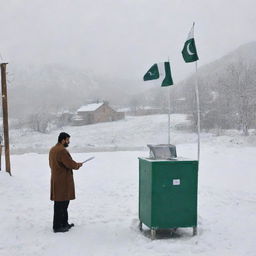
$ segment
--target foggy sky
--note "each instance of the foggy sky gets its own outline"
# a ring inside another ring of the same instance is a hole
[[[245,43],[256,40],[256,20],[255,9],[256,5],[254,0],[179,0],[61,0],[0,0],[0,55],[12,65],[32,65],[52,63],[63,63],[91,71],[96,75],[106,75],[112,78],[128,78],[132,80],[141,80],[144,74],[152,64],[170,59],[174,83],[194,71],[194,64],[185,64],[182,59],[181,50],[194,20],[195,24],[195,37],[199,58],[199,67],[221,57]]]

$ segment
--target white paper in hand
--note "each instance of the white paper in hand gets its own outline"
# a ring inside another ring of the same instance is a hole
[[[95,158],[94,156],[92,157],[90,157],[81,163],[84,163],[91,160]]]

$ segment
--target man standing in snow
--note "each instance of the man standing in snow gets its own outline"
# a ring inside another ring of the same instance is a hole
[[[54,203],[53,232],[66,232],[75,225],[73,223],[69,224],[68,221],[68,209],[69,201],[75,199],[75,189],[73,177],[73,173],[72,169],[78,170],[84,163],[78,163],[74,161],[69,153],[66,148],[67,148],[70,142],[70,135],[64,132],[61,132],[58,137],[58,143],[53,147],[51,149],[49,153],[49,163],[51,170],[51,193],[50,198]]]

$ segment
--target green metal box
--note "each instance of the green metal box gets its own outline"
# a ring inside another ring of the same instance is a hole
[[[139,213],[140,225],[144,224],[152,230],[169,228],[173,229],[181,227],[193,227],[193,234],[196,234],[197,220],[197,198],[198,176],[198,161],[190,160],[157,160],[146,158],[139,158]]]

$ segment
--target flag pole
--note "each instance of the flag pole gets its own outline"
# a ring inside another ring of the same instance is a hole
[[[170,111],[171,113],[170,107],[171,109],[170,104],[171,104],[170,101],[170,94],[171,96],[170,85],[169,87],[169,94],[167,94],[168,96],[168,144],[170,144]]]
[[[169,88],[169,94],[167,94],[168,96],[167,95],[168,99],[168,144],[170,144],[170,111],[171,113],[170,107],[171,109],[170,104],[171,104],[170,99],[171,92],[170,89],[171,86],[169,86],[168,90]],[[168,57],[168,63],[169,61],[169,55]]]
[[[196,78],[195,87],[196,97],[197,113],[197,126],[198,142],[198,149],[197,156],[198,162],[199,164],[200,154],[200,106],[199,97],[198,80],[198,74],[197,61],[195,62]]]

